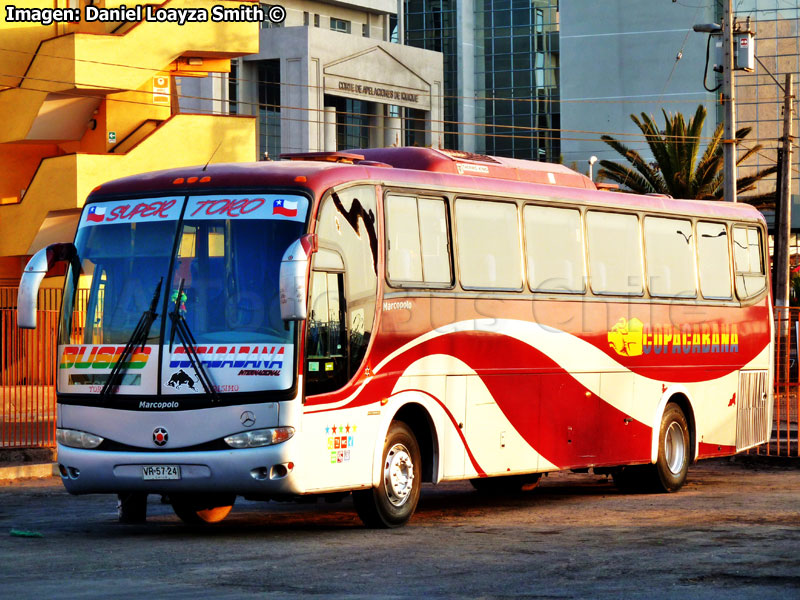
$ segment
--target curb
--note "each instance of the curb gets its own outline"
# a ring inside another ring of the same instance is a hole
[[[59,475],[57,463],[45,463],[43,464],[31,464],[0,467],[0,480],[6,481],[27,478],[45,478]]]

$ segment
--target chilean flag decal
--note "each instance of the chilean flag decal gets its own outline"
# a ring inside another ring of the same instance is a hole
[[[96,222],[103,222],[106,210],[104,207],[92,206],[88,209],[87,216],[87,221]]]
[[[297,216],[298,202],[282,199],[276,199],[273,203],[273,208],[272,215],[280,215],[288,217],[293,217]]]

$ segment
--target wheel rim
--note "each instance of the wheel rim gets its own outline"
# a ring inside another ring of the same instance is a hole
[[[391,504],[397,507],[402,506],[410,499],[414,484],[414,466],[408,449],[402,444],[394,444],[387,454],[384,466],[384,480],[387,497]]]
[[[673,421],[669,426],[667,430],[664,442],[664,448],[667,467],[669,468],[670,472],[676,475],[680,474],[683,468],[685,460],[685,450],[683,430],[679,423]]]

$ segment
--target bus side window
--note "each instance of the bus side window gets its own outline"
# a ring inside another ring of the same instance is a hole
[[[344,321],[345,309],[343,285],[343,273],[340,268],[339,272],[313,270],[311,274],[311,288],[309,312],[307,326],[306,353],[308,358],[306,371],[307,375],[306,389],[308,394],[313,394],[336,390],[347,382],[346,330]],[[320,263],[338,262],[343,268],[342,260],[334,253],[321,248],[315,259],[315,267],[326,266]],[[334,261],[327,260],[326,254],[335,256]]]
[[[648,283],[650,294],[654,296],[692,298],[696,297],[694,242],[691,221],[647,216],[644,220],[644,234]]]
[[[746,227],[738,226],[733,228],[734,256],[737,295],[742,299],[753,297],[765,289],[766,281],[761,249],[761,236],[759,230],[755,227]]]
[[[432,285],[450,286],[452,282],[446,207],[444,199],[407,196],[390,195],[386,198],[387,274],[391,283],[421,283]]]
[[[307,349],[309,378],[314,373],[310,370],[317,367],[323,371],[318,376],[319,385],[307,389],[308,394],[321,393],[340,388],[356,374],[363,361],[373,328],[377,298],[378,243],[376,221],[376,195],[374,186],[355,186],[341,191],[328,194],[321,203],[317,220],[317,232],[320,248],[312,262],[312,292],[310,309],[314,312],[314,320],[328,324],[323,328],[312,328],[310,320],[307,328],[309,337],[315,330],[317,335],[325,334],[329,336],[325,344]],[[327,314],[315,305],[323,295],[327,301]],[[318,365],[314,366],[314,352],[323,350],[331,354],[316,356]],[[330,323],[338,321],[338,332]],[[325,274],[325,282],[323,286],[320,272]],[[338,296],[338,307],[331,307]],[[331,314],[339,314],[338,319],[332,319]]]
[[[726,226],[722,223],[698,222],[697,226],[698,262],[701,293],[705,298],[718,299],[732,299],[732,288],[730,270],[730,259],[728,237]]]
[[[585,291],[585,277],[583,239],[580,214],[579,210],[527,205],[523,211],[528,278],[531,291],[581,293]]]
[[[595,211],[587,211],[587,222],[590,280],[592,291],[599,294],[641,295],[643,292],[641,247],[637,215],[631,214],[610,213]]]
[[[458,246],[458,259],[461,285],[466,289],[492,289],[518,291],[522,289],[522,279],[520,237],[517,206],[511,203],[465,199],[458,198],[455,206]]]

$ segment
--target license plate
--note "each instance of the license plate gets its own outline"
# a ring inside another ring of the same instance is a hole
[[[142,467],[142,476],[143,480],[181,480],[181,470],[179,465],[146,465]]]

